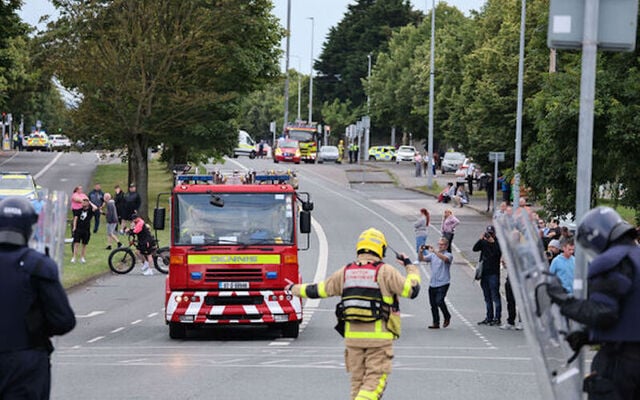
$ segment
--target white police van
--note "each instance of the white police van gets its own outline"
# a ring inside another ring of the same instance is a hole
[[[238,143],[237,147],[233,150],[233,158],[236,158],[242,155],[248,156],[249,158],[253,159],[257,156],[256,143],[252,138],[249,133],[243,130],[239,130],[238,139]]]

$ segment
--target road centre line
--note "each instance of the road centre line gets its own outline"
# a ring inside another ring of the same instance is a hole
[[[96,337],[87,341],[87,343],[94,343],[104,338],[106,336],[99,336],[97,337]]]
[[[58,160],[64,153],[60,152],[40,171],[35,175],[34,174],[34,179],[39,179],[51,166],[55,164]]]

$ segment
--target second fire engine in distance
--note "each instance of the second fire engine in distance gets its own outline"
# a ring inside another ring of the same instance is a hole
[[[217,325],[265,325],[279,329],[285,337],[297,338],[303,315],[301,301],[283,289],[290,283],[301,281],[298,259],[299,232],[309,234],[311,227],[311,211],[313,206],[308,193],[298,192],[290,183],[291,173],[271,171],[267,173],[217,172],[211,175],[179,175],[171,196],[170,208],[171,234],[169,274],[166,283],[166,320],[171,338],[185,338],[188,329]],[[157,207],[154,213],[154,228],[164,229],[165,210]],[[310,246],[308,234],[307,238],[304,251]],[[167,193],[158,195],[158,200]]]
[[[285,138],[295,140],[299,143],[300,155],[301,160],[306,163],[315,163],[316,161],[318,150],[318,134],[316,126],[312,125],[298,124],[291,124],[286,126],[284,134]]]

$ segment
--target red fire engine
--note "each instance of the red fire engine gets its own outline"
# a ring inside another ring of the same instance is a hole
[[[298,260],[298,230],[307,236],[306,247],[299,250],[308,250],[311,225],[310,211],[314,208],[309,193],[296,191],[295,174],[272,171],[268,173],[249,172],[245,174],[216,172],[211,175],[179,175],[171,193],[170,208],[171,236],[169,273],[166,282],[165,314],[171,338],[185,338],[188,329],[212,324],[265,325],[280,328],[284,337],[297,338],[303,314],[301,301],[283,290],[288,283],[301,281]],[[154,212],[154,228],[164,229],[165,209],[157,206]],[[158,194],[158,204],[161,197],[170,193]]]

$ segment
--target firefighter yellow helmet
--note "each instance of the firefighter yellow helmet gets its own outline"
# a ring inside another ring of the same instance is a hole
[[[369,252],[374,254],[381,258],[385,256],[387,245],[386,238],[382,232],[374,228],[369,228],[361,233],[358,240],[357,247],[357,253],[359,254],[363,252]]]

